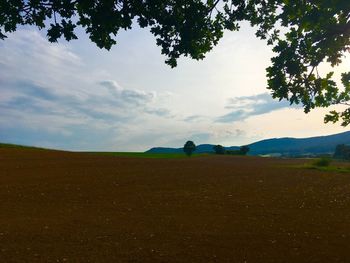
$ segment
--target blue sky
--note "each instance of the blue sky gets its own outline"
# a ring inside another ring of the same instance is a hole
[[[323,124],[323,116],[328,110],[322,109],[314,111],[306,115],[299,107],[290,107],[288,102],[273,100],[267,92],[265,70],[273,53],[264,42],[255,38],[253,29],[244,26],[240,32],[227,32],[216,48],[202,61],[195,61],[182,57],[174,70],[164,64],[164,59],[149,32],[137,28],[127,32],[122,32],[117,38],[118,44],[110,51],[100,50],[80,31],[78,40],[67,43],[63,40],[53,44],[45,40],[45,33],[30,27],[21,28],[4,41],[0,41],[0,141],[14,143],[71,150],[142,151],[154,146],[182,146],[187,139],[193,139],[196,144],[207,143],[230,145],[241,145],[266,138],[275,137],[305,137],[342,132],[348,130],[338,125]],[[350,62],[348,58],[340,67],[339,73],[350,67]]]

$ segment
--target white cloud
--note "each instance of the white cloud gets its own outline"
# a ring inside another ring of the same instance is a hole
[[[244,96],[240,97],[230,98],[228,104],[225,108],[232,111],[218,118],[217,117],[217,122],[230,122],[241,121],[246,119],[252,116],[260,115],[268,113],[285,108],[294,108],[298,106],[292,105],[287,101],[279,101],[272,98],[270,94],[266,93],[259,94],[250,96]]]
[[[142,90],[132,89],[126,89],[121,87],[116,81],[112,80],[104,80],[99,82],[100,85],[108,89],[109,94],[108,99],[114,104],[115,101],[115,106],[121,106],[130,108],[135,107],[139,107],[144,106],[154,101],[156,94],[155,92],[147,92]]]
[[[12,34],[4,41],[0,41],[0,47],[2,51],[0,54],[0,79],[5,80],[10,78],[13,79],[26,81],[35,79],[35,82],[41,85],[54,84],[59,85],[70,79],[70,76],[77,72],[77,68],[82,65],[80,58],[73,53],[66,45],[48,44],[47,40],[42,37],[37,31],[21,29]],[[63,87],[60,89],[64,90],[71,87]]]
[[[19,129],[28,134],[36,132],[50,136],[51,140],[57,137],[58,146],[60,141],[63,147],[67,147],[62,140],[67,140],[71,137],[75,137],[78,132],[82,133],[81,140],[89,141],[89,135],[109,132],[109,137],[100,140],[111,141],[114,136],[121,138],[122,131],[133,129],[135,124],[147,119],[150,123],[159,121],[159,118],[168,118],[173,117],[170,110],[164,107],[157,99],[156,92],[124,87],[112,79],[101,80],[100,76],[94,74],[94,69],[84,64],[84,60],[64,45],[48,43],[38,32],[29,30],[20,30],[10,36],[8,40],[0,43],[1,47],[5,52],[0,52],[0,109],[2,113],[0,117],[0,140],[12,140],[11,130]],[[85,143],[81,141],[70,147],[77,148]],[[127,141],[129,136],[125,134],[122,140]],[[166,92],[160,97],[169,96]],[[153,116],[156,120],[148,119]],[[102,141],[99,145],[106,145]],[[142,129],[137,130],[142,134]]]

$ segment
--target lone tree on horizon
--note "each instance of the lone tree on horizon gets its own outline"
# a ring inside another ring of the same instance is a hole
[[[183,149],[183,150],[186,154],[187,156],[191,156],[194,151],[196,150],[196,146],[193,141],[187,141],[184,146]]]
[[[16,31],[19,25],[33,25],[40,29],[47,28],[47,37],[50,42],[55,42],[62,37],[69,41],[79,37],[75,34],[77,25],[85,30],[91,41],[101,48],[109,49],[116,44],[115,37],[121,29],[129,30],[137,24],[142,28],[148,28],[156,39],[156,43],[167,58],[165,62],[172,67],[176,67],[179,56],[188,56],[197,60],[203,59],[208,52],[219,42],[225,31],[238,31],[242,22],[247,22],[256,29],[256,36],[271,45],[274,55],[271,60],[271,64],[267,69],[267,87],[271,92],[272,97],[279,100],[286,100],[293,104],[302,104],[306,113],[317,107],[328,107],[332,105],[344,105],[343,109],[330,111],[324,118],[325,123],[341,121],[341,125],[346,126],[350,124],[350,71],[341,74],[341,86],[337,85],[332,71],[321,73],[320,68],[328,65],[332,67],[339,65],[350,50],[350,0],[297,0],[293,1],[279,0],[177,0],[154,0],[150,1],[140,0],[127,1],[121,0],[91,0],[87,1],[75,0],[6,0],[0,2],[0,39],[5,39],[7,33]]]

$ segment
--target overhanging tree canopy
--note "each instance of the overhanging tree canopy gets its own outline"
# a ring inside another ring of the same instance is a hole
[[[182,55],[197,59],[203,59],[206,53],[214,47],[223,35],[224,30],[238,31],[240,21],[247,21],[257,28],[256,36],[271,44],[276,55],[271,59],[272,65],[267,68],[268,86],[274,98],[288,100],[292,104],[302,104],[306,113],[316,107],[327,107],[331,105],[342,104],[350,106],[350,71],[342,73],[342,84],[339,88],[332,78],[332,71],[322,77],[317,68],[324,62],[328,62],[332,67],[341,63],[343,56],[350,51],[350,0],[344,0],[151,0],[0,0],[0,38],[6,38],[6,33],[15,31],[18,25],[34,25],[41,29],[47,28],[48,41],[54,42],[63,36],[68,41],[77,38],[74,31],[77,26],[83,27],[90,38],[98,47],[109,49],[116,43],[115,38],[120,29],[131,29],[135,20],[141,27],[147,27],[156,38],[157,43],[161,48],[161,52],[167,57],[166,63],[175,68],[177,59]],[[342,112],[331,111],[325,118],[325,122],[342,121],[343,126],[350,125],[350,107]]]

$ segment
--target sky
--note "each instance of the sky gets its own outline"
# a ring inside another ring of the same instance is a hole
[[[99,49],[82,31],[77,32],[79,39],[69,42],[61,40],[57,43],[50,43],[46,40],[45,31],[40,31],[32,27],[21,27],[0,44],[0,142],[11,143],[67,150],[90,151],[143,151],[156,146],[181,147],[188,140],[193,140],[197,145],[204,143],[221,144],[227,146],[238,146],[251,143],[262,139],[282,137],[308,137],[332,134],[349,130],[337,124],[323,124],[323,117],[330,109],[318,109],[306,114],[298,106],[290,106],[288,102],[273,100],[266,89],[265,68],[269,66],[273,52],[265,42],[256,38],[253,29],[243,25],[241,32],[226,32],[219,44],[201,61],[195,61],[188,58],[180,58],[177,67],[173,69],[166,65],[153,36],[145,29],[134,28],[130,31],[120,33],[117,37],[117,44],[109,51]],[[349,56],[336,71],[336,76],[350,68]]]

